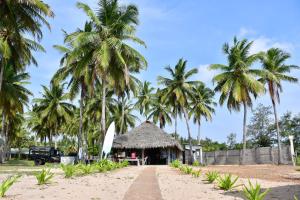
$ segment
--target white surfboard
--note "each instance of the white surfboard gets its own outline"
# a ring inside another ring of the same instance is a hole
[[[101,155],[103,155],[104,152],[104,158],[103,156],[104,160],[110,152],[112,147],[114,137],[115,133],[115,124],[116,123],[112,122],[109,127],[106,134],[104,141]]]

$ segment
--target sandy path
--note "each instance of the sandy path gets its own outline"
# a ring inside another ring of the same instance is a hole
[[[125,195],[124,200],[162,200],[161,194],[158,182],[156,175],[156,167],[146,167],[141,173],[131,186]]]
[[[130,186],[141,172],[143,168],[131,167],[126,168],[117,170],[112,172],[102,173],[98,173],[87,176],[81,177],[77,177],[70,179],[66,179],[60,174],[56,174],[53,179],[51,184],[43,186],[38,185],[35,177],[31,175],[29,176],[23,175],[17,183],[13,185],[11,189],[7,193],[5,199],[14,200],[38,200],[42,199],[53,200],[101,200],[121,200]],[[2,174],[0,180],[3,180],[3,175]]]
[[[238,191],[230,192],[225,192],[221,190],[217,189],[215,185],[211,184],[207,184],[202,181],[205,177],[195,178],[189,175],[182,174],[179,170],[171,168],[167,166],[159,166],[157,169],[157,174],[160,187],[163,199],[168,200],[180,200],[184,199],[189,200],[213,200],[217,199],[228,200],[240,200],[244,199],[242,193]],[[300,185],[296,183],[288,182],[279,182],[257,179],[250,179],[254,183],[256,181],[261,184],[263,188],[271,188],[271,190],[267,196],[265,200],[293,200],[293,196],[295,195],[300,197]],[[239,180],[239,184],[247,184],[249,179],[240,178]],[[237,189],[241,191],[241,187]]]

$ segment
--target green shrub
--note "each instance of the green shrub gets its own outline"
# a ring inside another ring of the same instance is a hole
[[[78,164],[77,167],[78,168],[82,175],[86,175],[90,174],[94,172],[94,165],[88,164],[89,165],[82,164]]]
[[[267,190],[263,192],[262,193],[260,184],[257,184],[257,182],[254,186],[250,181],[251,180],[248,180],[249,184],[249,187],[244,186],[243,191],[244,195],[247,200],[263,200],[269,191],[269,189],[267,189]]]
[[[50,170],[51,169],[41,169],[43,170],[35,175],[38,182],[38,185],[41,185],[49,183],[52,178],[53,178],[54,174],[55,173],[51,173]]]
[[[206,179],[205,180],[210,183],[212,183],[219,177],[219,173],[216,171],[210,171],[205,174],[206,175]]]
[[[67,165],[61,165],[62,170],[64,171],[65,177],[66,178],[70,178],[74,176],[77,170],[76,166],[69,164]]]
[[[196,170],[198,171],[192,171],[192,176],[196,178],[200,177],[201,173],[201,170]]]
[[[294,200],[298,200],[299,199],[295,196],[297,195],[294,195]]]
[[[193,168],[188,166],[184,166],[181,168],[181,172],[182,171],[186,174],[191,174],[193,170]]]
[[[200,164],[197,160],[195,161],[194,161],[192,165],[195,166],[200,166]]]
[[[218,181],[218,187],[223,190],[227,191],[237,187],[241,185],[236,185],[236,183],[239,177],[233,178],[231,174],[228,174],[223,176],[219,176]]]
[[[179,168],[181,166],[181,162],[180,161],[176,159],[177,160],[172,161],[170,165],[172,166],[170,167]]]
[[[121,167],[127,167],[129,164],[130,163],[126,160],[121,162]]]
[[[8,190],[21,176],[22,175],[17,175],[9,177],[3,181],[2,182],[0,185],[0,197],[6,196],[5,195],[5,194]]]

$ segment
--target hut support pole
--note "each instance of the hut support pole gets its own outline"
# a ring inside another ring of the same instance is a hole
[[[144,153],[144,149],[142,149],[142,165],[144,165],[144,156],[145,158]]]
[[[167,164],[169,165],[171,161],[170,154],[170,148],[168,148],[168,155]]]

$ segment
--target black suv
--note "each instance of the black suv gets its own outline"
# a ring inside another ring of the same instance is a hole
[[[61,152],[53,147],[41,147],[33,146],[29,148],[29,158],[30,160],[34,160],[35,165],[43,165],[47,162],[60,162],[60,157],[62,156]]]

